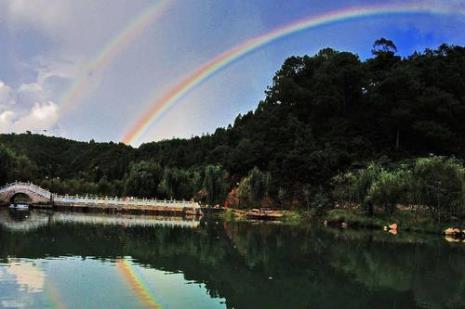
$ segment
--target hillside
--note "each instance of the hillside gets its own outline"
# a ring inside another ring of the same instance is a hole
[[[31,134],[0,134],[0,169],[2,182],[24,177],[10,171],[16,161],[29,159],[31,177],[47,186],[51,185],[45,178],[60,177],[61,188],[55,190],[112,194],[126,194],[183,198],[190,198],[195,195],[211,203],[224,201],[227,193],[239,184],[239,193],[252,204],[258,203],[265,197],[275,201],[302,201],[305,194],[315,195],[330,188],[334,176],[351,168],[363,167],[371,160],[398,161],[426,155],[431,153],[465,158],[465,47],[445,45],[403,58],[396,55],[396,47],[391,41],[381,39],[374,45],[372,58],[362,61],[355,54],[326,49],[313,56],[289,57],[273,78],[273,83],[266,91],[265,98],[254,111],[238,116],[229,128],[219,128],[212,134],[185,140],[176,139],[144,144],[137,149],[121,144],[110,143],[80,142]]]

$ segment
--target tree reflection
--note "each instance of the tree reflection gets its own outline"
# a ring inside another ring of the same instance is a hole
[[[208,222],[196,228],[178,226],[150,226],[96,225],[69,222],[61,223],[51,221],[34,230],[17,232],[2,228],[0,235],[0,259],[5,260],[12,257],[36,259],[69,255],[90,258],[115,260],[123,256],[131,256],[135,262],[145,267],[172,272],[182,272],[186,280],[203,283],[211,296],[224,297],[229,308],[267,308],[340,307],[349,308],[372,307],[381,308],[404,307],[432,307],[465,307],[465,270],[462,266],[465,248],[457,244],[449,244],[438,238],[401,234],[396,237],[380,232],[340,232],[328,229],[293,227],[271,224],[229,223]]]

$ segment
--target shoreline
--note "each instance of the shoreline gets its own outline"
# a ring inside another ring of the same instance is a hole
[[[201,217],[202,215],[200,208],[156,206],[124,205],[126,206],[107,204],[109,205],[85,204],[69,204],[65,205],[59,204],[32,204],[28,206],[31,209],[39,209],[62,212],[81,212],[85,213],[88,212],[112,214],[150,215],[155,215],[177,217]],[[0,208],[9,209],[9,205],[1,205]]]
[[[415,214],[408,210],[398,210],[389,217],[379,212],[372,217],[367,216],[358,208],[336,208],[328,211],[324,214],[319,216],[313,215],[309,212],[301,212],[293,210],[282,210],[283,217],[277,220],[252,220],[247,218],[245,210],[229,209],[219,216],[222,220],[229,221],[245,222],[250,221],[257,222],[274,222],[284,224],[302,226],[313,224],[319,224],[326,227],[339,230],[380,231],[391,234],[395,236],[399,233],[411,233],[427,235],[445,236],[447,241],[461,241],[465,242],[465,222],[457,221],[452,222],[448,221],[438,223],[424,214]]]

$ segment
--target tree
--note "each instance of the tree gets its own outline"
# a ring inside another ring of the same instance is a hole
[[[0,144],[0,181],[3,185],[4,184],[13,180],[13,173],[15,170],[16,164],[15,159],[15,155],[12,150]]]
[[[238,188],[238,192],[240,200],[240,205],[249,207],[259,206],[262,201],[269,193],[269,188],[271,180],[270,174],[262,172],[256,167],[249,172],[248,176],[243,178],[240,183]]]
[[[204,170],[203,188],[206,192],[206,198],[205,202],[209,205],[214,205],[219,203],[225,200],[228,190],[228,180],[227,182],[228,175],[221,166],[207,165]]]
[[[160,196],[171,199],[191,199],[199,187],[198,173],[176,168],[165,168],[163,173],[163,177],[160,183],[158,193],[159,191]]]
[[[395,205],[403,201],[407,201],[406,196],[408,189],[408,172],[400,169],[393,171],[389,171],[382,169],[370,187],[368,194],[370,200],[376,205],[382,205],[386,214],[390,215],[393,213]]]
[[[131,165],[129,173],[125,181],[125,188],[124,190],[126,195],[136,196],[141,197],[157,197],[157,189],[160,183],[162,176],[162,169],[158,163],[147,161],[141,161]]]
[[[357,197],[359,202],[365,209],[370,216],[373,215],[373,202],[369,193],[373,185],[377,180],[383,169],[379,164],[373,162],[368,165],[367,168],[359,171],[356,177],[356,181],[352,183],[354,187],[353,191],[356,192]]]
[[[378,56],[384,54],[388,54],[393,55],[397,52],[397,48],[393,41],[390,40],[385,38],[380,38],[375,41],[373,45],[372,54]]]
[[[421,158],[416,160],[412,176],[414,192],[414,197],[415,203],[427,206],[430,210],[433,217],[439,220],[447,213],[451,216],[463,215],[465,210],[465,170],[461,162],[453,158],[449,158],[438,156],[434,156],[426,158]]]

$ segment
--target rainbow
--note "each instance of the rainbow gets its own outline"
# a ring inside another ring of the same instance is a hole
[[[129,128],[123,135],[122,141],[127,144],[131,144],[137,141],[142,135],[152,124],[156,122],[181,98],[201,83],[225,67],[242,57],[276,40],[301,31],[319,27],[339,22],[343,22],[366,17],[390,15],[413,14],[457,14],[457,11],[446,8],[433,8],[418,4],[402,4],[398,5],[392,5],[356,7],[352,7],[330,12],[317,16],[311,16],[276,28],[264,34],[251,38],[216,56],[183,78],[159,98],[150,100],[148,107],[142,114]]]
[[[97,73],[101,73],[116,57],[122,51],[142,33],[144,29],[160,17],[166,10],[169,5],[173,1],[169,0],[160,0],[155,2],[150,7],[131,21],[119,34],[109,41],[93,61],[86,65],[84,69],[80,71],[75,81],[59,101],[61,112],[68,112],[79,102],[79,98],[90,91],[95,84],[93,81]]]
[[[48,281],[45,290],[51,306],[54,308],[58,309],[62,309],[66,308],[66,306],[62,299],[58,289],[57,288],[51,281]]]
[[[139,300],[145,305],[149,308],[155,308],[157,309],[162,307],[156,303],[155,298],[149,290],[144,284],[143,282],[135,272],[131,264],[125,259],[120,259],[116,261],[117,270],[118,268],[125,279],[129,284],[132,290]]]

